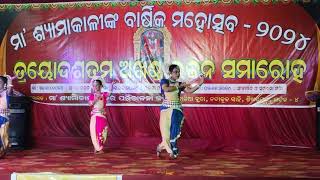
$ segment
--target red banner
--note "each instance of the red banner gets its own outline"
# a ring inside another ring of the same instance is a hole
[[[56,4],[56,8],[32,8],[18,12],[7,31],[6,69],[8,74],[16,74],[15,88],[32,97],[35,102],[63,105],[87,105],[89,89],[89,82],[93,76],[101,76],[107,83],[104,90],[110,89],[109,83],[116,80],[109,103],[113,105],[138,106],[160,105],[161,101],[159,82],[161,78],[168,77],[167,67],[173,63],[181,67],[181,80],[190,82],[203,73],[206,77],[205,82],[200,89],[193,94],[183,94],[181,100],[185,106],[237,106],[268,107],[306,107],[310,104],[305,97],[305,92],[317,89],[317,76],[319,72],[319,37],[317,24],[303,8],[296,4],[239,4],[183,3],[179,4],[166,2],[160,3],[139,3],[132,5],[128,3],[93,3],[78,3]]]

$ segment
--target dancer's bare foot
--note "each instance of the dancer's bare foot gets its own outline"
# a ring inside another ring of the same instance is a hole
[[[97,151],[95,149],[94,154],[103,154],[105,152],[103,150]]]
[[[173,153],[169,153],[170,160],[171,159],[177,159],[178,155]]]
[[[158,157],[162,156],[161,155],[161,150],[159,144],[156,149],[157,158]]]

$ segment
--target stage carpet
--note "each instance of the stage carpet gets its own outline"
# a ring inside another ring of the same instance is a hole
[[[303,179],[314,178],[320,178],[320,152],[312,149],[296,148],[281,148],[277,147],[259,151],[242,151],[238,150],[230,151],[199,151],[182,149],[180,157],[174,160],[169,159],[166,153],[163,153],[163,157],[158,158],[153,149],[121,148],[107,149],[104,154],[94,154],[92,148],[76,149],[40,149],[18,150],[12,150],[8,152],[4,159],[0,159],[0,180],[10,179],[10,175],[14,172],[21,173],[30,173],[49,172],[63,174],[121,174],[123,180],[138,179],[163,179],[230,179],[276,179],[299,178]]]

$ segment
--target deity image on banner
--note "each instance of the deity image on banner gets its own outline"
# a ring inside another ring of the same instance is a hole
[[[164,37],[163,33],[157,30],[153,29],[149,29],[147,30],[141,34],[140,41],[141,41],[140,48],[140,57],[142,61],[158,61],[162,64],[164,61]]]

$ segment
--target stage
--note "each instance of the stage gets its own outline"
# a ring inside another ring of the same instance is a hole
[[[169,159],[167,154],[163,153],[163,157],[159,158],[157,157],[154,149],[138,148],[107,148],[104,154],[93,154],[93,148],[76,149],[47,149],[39,148],[24,150],[12,150],[8,152],[4,159],[0,159],[0,180],[9,180],[10,176],[13,172],[22,173],[32,173],[49,172],[61,174],[117,174],[122,175],[122,179],[126,180],[135,179],[163,179],[161,180],[179,179],[263,179],[271,178],[276,179],[299,178],[305,179],[312,178],[320,178],[320,156],[319,151],[307,148],[295,148],[273,147],[257,151],[232,150],[200,151],[183,149],[179,158],[174,160]]]

